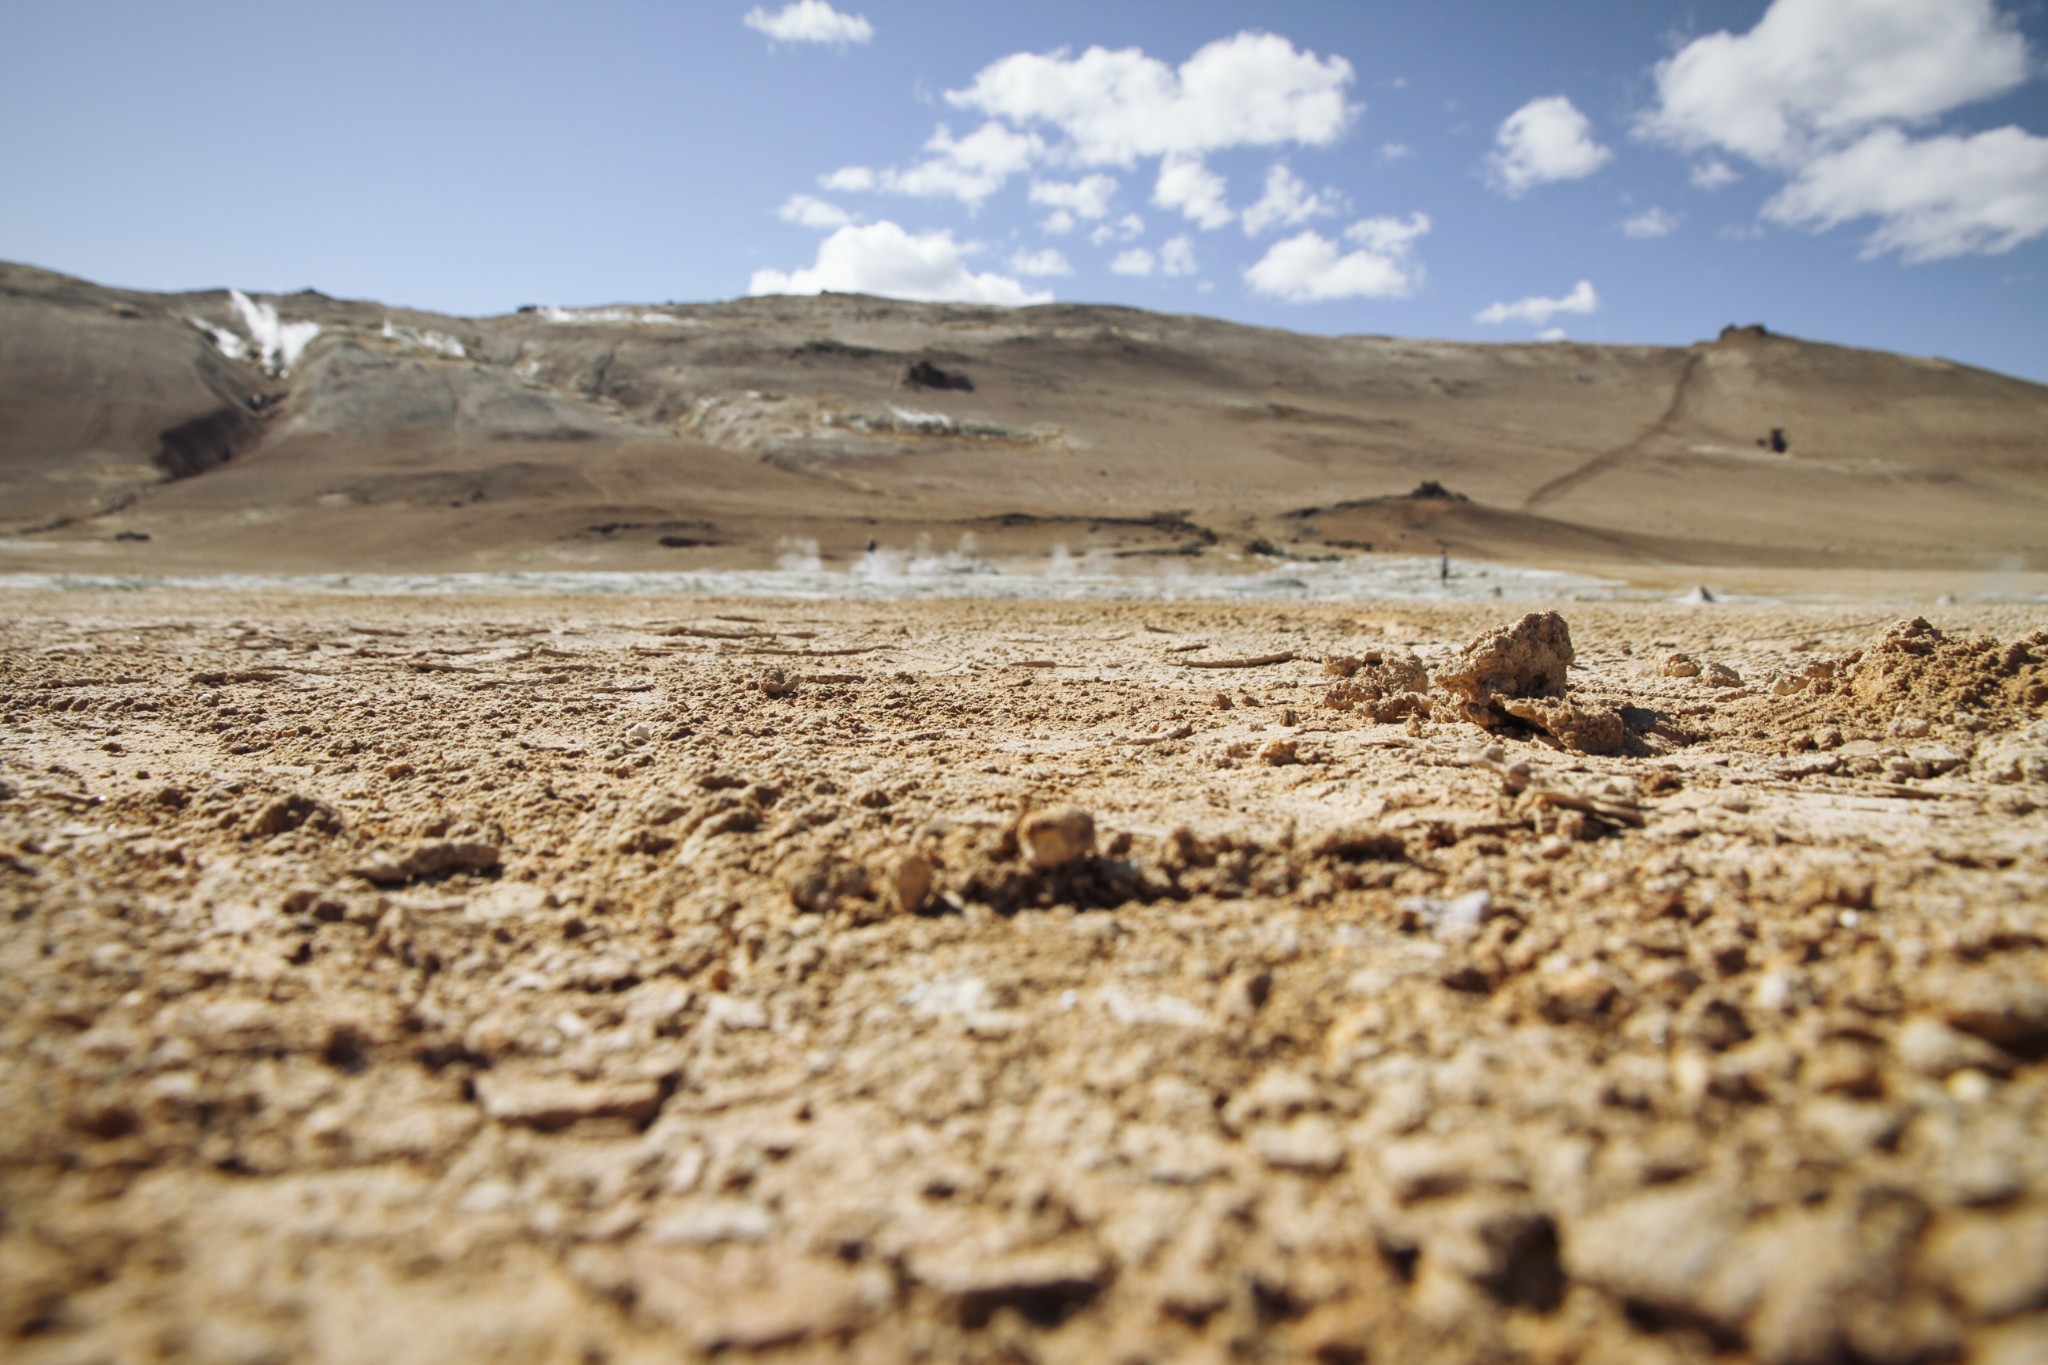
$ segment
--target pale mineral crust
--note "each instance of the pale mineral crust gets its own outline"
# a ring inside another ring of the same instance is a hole
[[[0,1351],[8,1361],[1173,1360],[1783,1362],[2038,1361],[2048,1331],[2048,640],[2040,607],[1953,607],[1897,624],[1880,607],[1570,605],[1565,617],[1500,607],[1094,605],[8,592],[0,620]]]

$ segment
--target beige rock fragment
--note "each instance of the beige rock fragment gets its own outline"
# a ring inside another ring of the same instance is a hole
[[[729,1242],[757,1242],[769,1237],[777,1228],[777,1219],[772,1211],[755,1202],[737,1198],[714,1197],[692,1199],[655,1216],[648,1226],[648,1241],[657,1246],[706,1246]]]
[[[1267,766],[1276,767],[1300,763],[1295,740],[1276,739],[1268,742],[1259,750],[1259,760]]]
[[[1902,1026],[1892,1043],[1900,1062],[1910,1070],[1935,1079],[1944,1079],[1967,1068],[2002,1072],[2010,1067],[2011,1057],[1982,1038],[1955,1028],[1938,1018],[1925,1014],[1914,1016]]]
[[[1495,703],[1498,709],[1551,735],[1569,749],[1591,755],[1611,754],[1620,750],[1626,740],[1626,730],[1620,715],[1610,707],[1583,705],[1574,701],[1543,698],[1500,699]]]
[[[647,1121],[661,1107],[661,1085],[653,1080],[579,1080],[569,1077],[508,1075],[489,1071],[476,1080],[477,1097],[487,1115],[502,1123],[545,1130],[559,1129],[585,1119],[617,1118],[635,1122]]]
[[[1250,1144],[1266,1164],[1277,1169],[1320,1174],[1334,1173],[1344,1165],[1345,1149],[1342,1138],[1334,1124],[1322,1115],[1304,1115],[1285,1125],[1267,1125],[1255,1128],[1247,1135]]]
[[[1627,736],[1620,715],[1609,707],[1566,700],[1567,670],[1575,655],[1567,624],[1557,612],[1531,613],[1513,626],[1495,630],[1468,643],[1452,663],[1435,674],[1436,687],[1455,698],[1467,719],[1486,727],[1510,716],[1553,736],[1568,748],[1595,755],[1619,751]]]
[[[792,903],[800,912],[820,914],[832,912],[850,901],[867,898],[871,892],[870,874],[861,864],[828,852],[813,852],[799,855],[784,865],[779,875]]]
[[[716,1354],[792,1348],[802,1343],[827,1344],[843,1339],[886,1301],[886,1285],[873,1283],[873,1274],[816,1256],[762,1257],[746,1245],[705,1246],[656,1238],[656,1244],[631,1249],[624,1262],[635,1311],[675,1332],[697,1352]]]
[[[1478,711],[1487,711],[1496,697],[1563,697],[1567,684],[1566,671],[1575,656],[1568,627],[1562,616],[1555,612],[1530,613],[1512,626],[1496,629],[1468,643],[1450,664],[1436,671],[1434,685]]]
[[[1614,1203],[1567,1225],[1560,1240],[1564,1268],[1574,1279],[1599,1287],[1621,1299],[1668,1311],[1703,1314],[1702,1290],[1727,1253],[1742,1225],[1743,1210],[1726,1190],[1701,1180],[1655,1188]]]
[[[1027,813],[1018,825],[1018,840],[1026,861],[1034,869],[1044,871],[1063,867],[1091,854],[1095,849],[1096,829],[1092,813],[1075,805]]]
[[[1018,1308],[1059,1315],[1092,1300],[1109,1280],[1111,1264],[1099,1249],[1083,1243],[979,1254],[965,1248],[918,1253],[911,1258],[911,1274],[949,1303],[965,1326],[982,1327],[1002,1308]]]
[[[2035,1202],[2009,1210],[1950,1214],[1940,1220],[1927,1236],[1921,1248],[1922,1263],[1972,1317],[1995,1318],[2048,1306],[2048,1204]]]
[[[889,863],[883,882],[889,904],[900,913],[913,914],[922,911],[930,901],[934,882],[934,870],[931,863],[923,854],[913,851],[899,855]]]
[[[1951,970],[1934,974],[1922,982],[1922,998],[1952,1027],[2003,1047],[2031,1044],[2048,1036],[2048,983],[2028,977],[2017,970],[1986,966]]]
[[[354,875],[379,886],[393,886],[421,880],[428,880],[459,873],[481,873],[490,871],[500,866],[500,849],[495,845],[486,843],[437,841],[423,844],[405,854],[388,854],[372,858],[351,869]]]

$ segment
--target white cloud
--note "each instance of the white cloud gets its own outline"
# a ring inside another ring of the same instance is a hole
[[[777,41],[827,44],[843,47],[849,43],[866,44],[873,38],[873,25],[863,16],[846,14],[836,10],[825,0],[795,0],[772,14],[757,6],[744,16],[745,25]]]
[[[1243,273],[1254,292],[1302,304],[1354,297],[1391,298],[1407,297],[1425,276],[1421,264],[1413,259],[1413,243],[1431,229],[1429,217],[1417,211],[1405,220],[1387,216],[1363,220],[1346,229],[1344,236],[1361,247],[1346,253],[1339,243],[1310,230],[1275,243],[1260,260]]]
[[[1598,296],[1590,281],[1580,280],[1570,293],[1560,298],[1536,296],[1527,297],[1512,303],[1496,303],[1477,314],[1475,320],[1481,324],[1498,325],[1513,321],[1526,322],[1540,327],[1549,323],[1559,313],[1590,314],[1598,308]]]
[[[1406,144],[1391,141],[1382,144],[1379,150],[1379,155],[1382,161],[1390,163],[1403,159],[1413,154],[1413,149]]]
[[[1692,167],[1689,176],[1690,183],[1697,188],[1711,192],[1721,189],[1740,180],[1740,174],[1719,157],[1710,157]]]
[[[1292,173],[1284,163],[1276,163],[1268,171],[1262,198],[1242,213],[1242,228],[1248,236],[1256,236],[1274,226],[1297,226],[1314,217],[1335,214],[1338,210],[1332,196],[1312,190],[1306,182]]]
[[[1214,230],[1232,222],[1236,214],[1228,207],[1226,182],[1222,176],[1208,169],[1199,156],[1170,154],[1162,158],[1152,202],[1162,208],[1177,209],[1204,229]]]
[[[1095,173],[1073,182],[1034,180],[1029,189],[1029,202],[1068,212],[1072,217],[1093,220],[1105,217],[1119,183],[1110,175]]]
[[[854,216],[838,205],[811,195],[795,194],[776,211],[782,220],[816,230],[829,230],[854,222]]]
[[[1021,134],[991,120],[966,137],[955,140],[948,127],[941,125],[924,146],[932,155],[904,170],[884,169],[874,181],[881,190],[918,197],[953,198],[977,211],[984,201],[1045,153],[1044,141],[1034,134]]]
[[[1431,230],[1431,221],[1425,213],[1414,212],[1405,220],[1388,215],[1360,220],[1344,230],[1345,237],[1378,254],[1402,255],[1411,250],[1414,241]]]
[[[1569,335],[1566,330],[1560,327],[1548,327],[1538,333],[1537,340],[1544,342],[1557,342],[1567,340]]]
[[[1040,223],[1041,230],[1053,235],[1064,235],[1072,231],[1077,226],[1077,221],[1073,213],[1064,209],[1057,209]]]
[[[1496,189],[1515,197],[1538,184],[1583,178],[1592,174],[1612,158],[1612,150],[1598,144],[1591,136],[1589,120],[1564,95],[1533,99],[1506,118],[1497,131],[1494,151],[1489,158],[1490,178]]]
[[[1680,217],[1659,207],[1654,206],[1624,220],[1620,225],[1623,233],[1631,238],[1650,239],[1665,237],[1676,231],[1680,223]]]
[[[1160,266],[1163,274],[1169,276],[1184,276],[1196,274],[1198,269],[1191,240],[1185,233],[1166,241],[1160,251]]]
[[[1138,215],[1134,213],[1125,215],[1113,223],[1103,223],[1090,232],[1089,239],[1092,244],[1100,246],[1116,240],[1129,241],[1142,234],[1146,226],[1144,220]]]
[[[1967,254],[1999,254],[2048,231],[2048,140],[2010,126],[1966,136],[1951,135],[1912,140],[1896,128],[1878,128],[1857,143],[1811,160],[1788,185],[1762,207],[1765,219],[1822,232],[1856,218],[1877,217],[1880,226],[1866,241],[1862,254],[1869,258],[1895,250],[1909,264]]]
[[[1044,54],[1014,53],[981,70],[967,89],[946,93],[949,103],[1021,124],[1042,123],[1057,128],[1070,140],[1073,158],[1084,164],[1132,164],[1139,156],[1194,155],[1237,146],[1329,145],[1345,130],[1357,110],[1344,100],[1344,88],[1355,79],[1351,65],[1341,57],[1321,58],[1276,35],[1244,32],[1206,45],[1176,69],[1134,48],[1115,51],[1093,46],[1074,58],[1065,50]]]
[[[1978,133],[1910,137],[1905,129],[1925,125],[1956,108],[2007,93],[2032,75],[2026,40],[1990,0],[1776,0],[1748,34],[1720,32],[1695,40],[1656,68],[1657,104],[1639,119],[1638,134],[1688,152],[1719,151],[1736,154],[1789,180],[1761,211],[1766,221],[1824,231],[1866,216],[1878,221],[1862,252],[1867,257],[1895,251],[1907,262],[2001,252],[2048,232],[2048,140],[2013,125]],[[1734,177],[1719,161],[1694,172],[1694,182],[1709,188]]]
[[[1148,277],[1154,272],[1155,258],[1152,252],[1144,248],[1131,248],[1118,254],[1112,262],[1110,268],[1115,274],[1136,277]]]
[[[2026,44],[2011,20],[1999,14],[1990,0],[1775,0],[1753,29],[1740,36],[1724,31],[1696,39],[1654,69],[1659,101],[1641,120],[1642,133],[1689,151],[1716,147],[1781,170],[1795,170],[1823,143],[1847,138],[1876,123],[1922,123],[1959,106],[1998,95],[2021,84],[2029,76]]]
[[[1010,266],[1018,274],[1037,277],[1054,276],[1067,276],[1073,273],[1071,265],[1065,255],[1055,248],[1048,247],[1035,251],[1018,251],[1011,257]]]
[[[884,220],[869,225],[840,227],[820,243],[815,264],[787,272],[770,269],[756,270],[749,284],[749,294],[814,294],[826,291],[864,293],[922,301],[961,301],[1011,306],[1052,301],[1051,293],[1029,291],[1016,279],[991,272],[973,273],[964,262],[969,249],[953,241],[950,231],[910,234],[894,222]]]
[[[868,192],[876,187],[876,175],[872,169],[864,166],[847,166],[818,177],[818,183],[824,189],[841,192]]]

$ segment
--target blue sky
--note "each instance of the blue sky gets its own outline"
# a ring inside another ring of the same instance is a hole
[[[722,299],[760,290],[855,288],[922,296],[1103,301],[1315,331],[1491,339],[1685,343],[1752,320],[1814,339],[1948,357],[2048,382],[2048,8],[2039,0],[1826,0],[1351,3],[942,5],[901,0],[622,3],[5,0],[0,18],[0,255],[133,288],[301,289],[474,315],[545,303]]]

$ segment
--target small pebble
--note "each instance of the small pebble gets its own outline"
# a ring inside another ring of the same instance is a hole
[[[1984,1102],[1991,1097],[1994,1087],[1992,1079],[1985,1073],[1973,1068],[1967,1068],[1956,1072],[1947,1079],[1946,1087],[1951,1097],[1960,1103],[1974,1105]]]
[[[1018,835],[1027,863],[1035,869],[1043,871],[1065,866],[1094,852],[1096,832],[1092,814],[1078,807],[1069,806],[1043,811],[1030,812],[1019,824]]]

